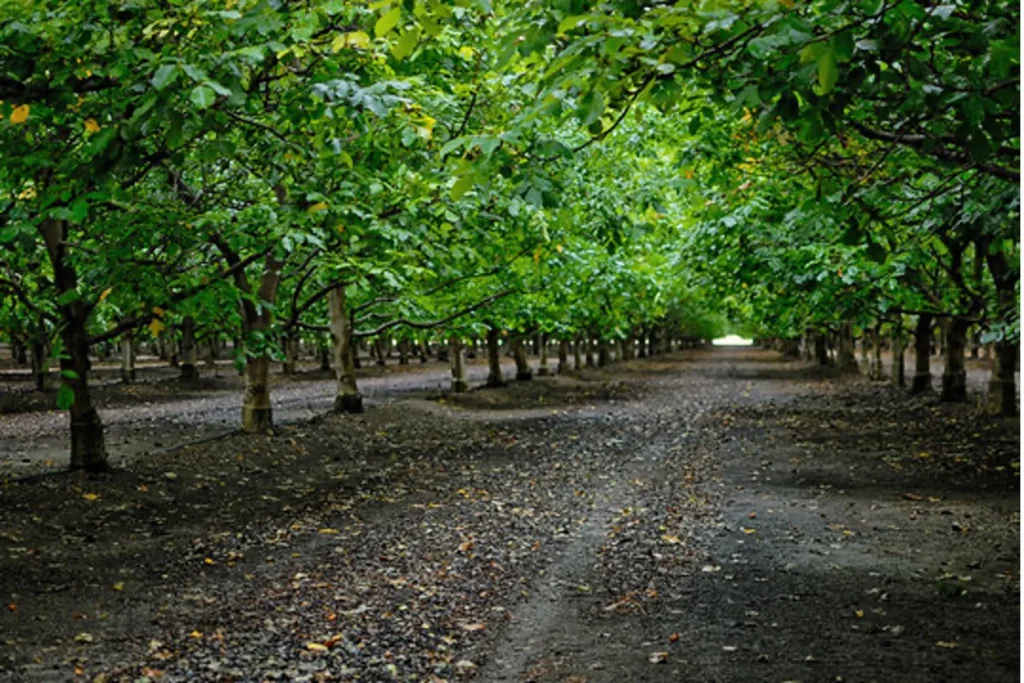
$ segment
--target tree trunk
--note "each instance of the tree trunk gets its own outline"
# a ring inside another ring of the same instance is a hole
[[[598,367],[603,368],[610,364],[611,358],[609,344],[606,340],[602,339],[598,343]]]
[[[918,316],[915,332],[915,373],[912,380],[911,393],[921,393],[931,389],[932,379],[930,369],[930,355],[932,336],[931,330],[932,316],[927,314],[922,314]]]
[[[398,342],[399,360],[399,365],[408,365],[409,361],[409,343],[407,339],[403,339]]]
[[[500,387],[505,386],[501,365],[499,340],[500,332],[497,327],[488,327],[486,335],[486,339],[488,372],[487,378],[485,383],[487,387]]]
[[[941,402],[952,402],[961,403],[967,401],[965,358],[966,335],[969,324],[966,320],[960,317],[952,317],[945,327],[945,366],[942,378],[942,389],[940,398]]]
[[[120,374],[122,383],[126,384],[130,384],[135,381],[136,374],[135,363],[135,350],[133,337],[131,333],[127,332],[122,335],[120,344],[121,350],[121,367]]]
[[[902,324],[898,319],[892,330],[892,347],[893,355],[892,382],[899,387],[904,387],[906,383],[905,376],[905,341],[903,337]]]
[[[465,360],[465,346],[459,337],[452,336],[449,341],[451,361],[451,371],[452,375],[451,390],[456,393],[460,393],[468,391],[469,387],[466,375]]]
[[[338,286],[330,291],[328,301],[331,334],[333,339],[333,358],[337,382],[337,390],[334,403],[334,413],[363,413],[363,398],[358,389],[355,373],[355,347],[352,334],[353,329],[351,317],[347,308],[345,286]]]
[[[296,371],[296,367],[299,353],[299,337],[296,335],[289,335],[284,338],[283,343],[283,348],[285,355],[285,359],[282,365],[282,372],[287,375],[294,375]]]
[[[814,337],[814,352],[816,360],[819,366],[827,366],[829,363],[829,359],[827,339],[826,335],[822,333],[816,333]]]
[[[593,351],[593,339],[588,336],[584,337],[585,351],[585,363],[587,368],[595,368],[596,366]]]
[[[246,379],[243,397],[242,424],[243,431],[254,433],[264,432],[272,428],[273,424],[269,387],[270,358],[264,349],[260,349],[260,356],[247,356]],[[269,331],[272,320],[272,312],[284,263],[270,256],[266,257],[257,297],[261,304],[259,308],[249,299],[242,299],[243,323],[247,334],[260,333],[264,335]],[[243,271],[240,275],[246,289],[250,289]],[[236,282],[240,281],[236,275]]]
[[[532,372],[527,359],[525,344],[521,335],[516,335],[513,342],[513,353],[516,366],[516,381],[528,381],[532,379]]]
[[[574,363],[574,370],[579,372],[582,368],[582,362],[580,333],[576,332],[573,337],[572,348]]]
[[[331,347],[321,342],[318,346],[318,353],[320,364],[319,369],[322,371],[329,371],[331,368]]]
[[[858,367],[855,355],[854,342],[851,325],[847,323],[841,327],[839,334],[838,347],[836,365],[839,371],[858,372]]]
[[[884,373],[882,365],[881,352],[881,324],[876,324],[871,332],[871,343],[872,347],[869,368],[869,379],[876,381],[885,381]]]
[[[47,372],[45,352],[46,351],[45,344],[41,339],[37,338],[30,341],[31,351],[31,371],[36,391],[44,391]]]
[[[537,336],[537,344],[539,348],[539,365],[537,373],[538,376],[548,376],[552,374],[548,365],[548,340],[546,335],[540,332]]]
[[[980,330],[975,327],[970,336],[971,341],[970,350],[970,359],[979,359],[980,345]]]
[[[61,359],[62,381],[72,390],[73,402],[70,408],[71,443],[70,469],[83,469],[89,472],[100,472],[108,469],[103,428],[102,423],[92,402],[88,384],[88,376],[90,369],[88,336],[87,332],[88,310],[82,299],[76,299],[59,307],[64,323],[62,334],[64,345],[64,355]],[[56,297],[61,297],[77,289],[77,273],[66,260],[64,251],[67,239],[66,223],[53,219],[45,219],[39,226],[52,266]]]
[[[648,337],[648,356],[654,356],[659,352],[658,343],[658,332],[657,328],[652,326],[650,329]]]
[[[382,367],[386,366],[385,353],[386,341],[378,336],[374,343],[374,348],[377,356],[376,365]]]
[[[1018,357],[1018,345],[1008,341],[1004,341],[996,343],[996,351],[992,360],[992,376],[989,383],[988,405],[991,412],[1005,416],[1012,416],[1017,414],[1015,373]]]
[[[180,380],[187,382],[196,381],[199,377],[197,365],[197,352],[195,335],[196,327],[193,316],[185,316],[182,322],[181,357],[180,372]]]
[[[558,344],[558,357],[559,363],[557,371],[558,374],[564,374],[568,369],[568,359],[569,343],[567,340],[561,339]]]

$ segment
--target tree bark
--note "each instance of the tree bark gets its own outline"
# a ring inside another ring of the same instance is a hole
[[[526,350],[522,335],[516,335],[513,342],[513,354],[516,365],[516,375],[515,379],[518,381],[530,381],[533,374],[527,359]]]
[[[932,321],[932,315],[922,314],[918,316],[915,332],[915,373],[912,380],[911,393],[916,394],[931,390],[932,380],[930,369],[930,356],[932,337],[931,329]]]
[[[490,387],[501,387],[505,386],[505,379],[501,372],[501,348],[498,343],[501,332],[497,327],[487,327],[487,380],[486,385]]]
[[[1015,374],[1018,358],[1018,345],[1009,339],[996,341],[989,390],[989,409],[998,414],[1005,416],[1017,415],[1016,388]],[[997,309],[1002,320],[1008,320],[1015,312],[1018,304],[1015,291],[1019,277],[1010,266],[1008,260],[1002,252],[985,249],[986,261],[996,286],[997,294]]]
[[[360,413],[364,411],[363,398],[358,389],[355,373],[355,348],[352,335],[353,327],[351,317],[347,308],[345,287],[341,285],[331,290],[328,296],[329,320],[333,342],[334,366],[337,379],[337,390],[334,403],[334,413]]]
[[[283,348],[285,355],[285,360],[282,366],[282,372],[287,375],[294,375],[296,371],[296,367],[299,353],[299,339],[298,335],[287,335],[283,341]]]
[[[564,374],[568,369],[568,360],[569,342],[564,339],[560,339],[558,345],[558,356],[559,364],[557,370],[557,374]]]
[[[246,381],[243,397],[242,424],[243,431],[254,433],[268,431],[273,425],[269,386],[270,358],[264,349],[260,349],[259,356],[247,356]],[[258,310],[253,302],[247,299],[242,301],[243,323],[247,334],[258,334],[265,335],[269,331],[272,320],[272,311],[284,263],[268,255],[265,260],[257,297],[262,304]]]
[[[881,324],[877,322],[871,332],[871,354],[869,368],[869,379],[876,381],[883,381],[885,380],[881,356]]]
[[[181,381],[190,382],[195,381],[199,378],[199,374],[197,366],[197,357],[196,340],[195,336],[196,328],[195,319],[191,316],[185,316],[182,322],[182,327],[180,377]]]
[[[902,322],[898,320],[894,325],[892,331],[892,347],[893,355],[892,382],[899,387],[904,387],[906,383],[905,374],[905,341],[903,337]]]
[[[587,368],[595,368],[596,366],[593,351],[593,339],[586,335],[583,342],[585,345],[585,363]]]
[[[611,363],[610,345],[606,340],[602,339],[598,343],[598,367],[604,368]]]
[[[548,376],[552,374],[548,365],[548,340],[546,335],[540,332],[537,336],[537,344],[539,348],[539,366],[537,372],[537,376]]]
[[[573,362],[574,370],[578,372],[582,369],[581,338],[581,334],[577,331],[574,335],[572,344]]]
[[[461,393],[469,390],[469,386],[466,375],[465,360],[465,346],[461,339],[453,335],[449,341],[451,361],[451,371],[452,375],[451,390],[456,393]]]
[[[46,350],[44,342],[40,339],[36,338],[31,341],[31,370],[36,391],[44,391],[47,372],[45,353]]]
[[[135,362],[135,352],[132,334],[126,332],[121,337],[120,345],[121,353],[121,365],[120,374],[122,383],[126,384],[130,384],[134,382],[136,377]]]
[[[814,352],[816,360],[819,366],[825,366],[829,365],[829,359],[827,338],[824,333],[816,333],[814,336]]]
[[[859,371],[855,355],[854,342],[851,324],[845,323],[841,328],[839,334],[838,349],[836,365],[840,371],[855,372]]]
[[[960,317],[953,317],[945,327],[945,366],[942,378],[942,388],[940,398],[941,402],[952,402],[961,403],[967,401],[967,395],[965,361],[966,334],[969,325],[968,321]]]
[[[103,428],[102,423],[92,402],[88,382],[88,375],[91,368],[89,357],[89,345],[87,332],[88,310],[85,303],[79,298],[59,307],[64,324],[62,334],[65,355],[61,359],[62,381],[72,390],[74,399],[70,409],[71,439],[70,468],[99,473],[108,469]],[[66,225],[62,220],[46,219],[38,226],[51,262],[56,295],[60,297],[77,289],[77,273],[65,258],[65,246],[67,239]]]

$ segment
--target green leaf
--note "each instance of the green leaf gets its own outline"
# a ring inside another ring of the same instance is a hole
[[[379,38],[386,35],[398,25],[401,19],[401,7],[397,7],[387,12],[380,17],[375,24],[374,29],[375,35]]]
[[[79,375],[76,371],[69,369],[64,369],[60,371],[60,375],[65,378],[75,380],[79,379]]]
[[[817,62],[817,75],[822,94],[827,94],[832,91],[838,80],[838,69],[836,55],[831,48],[822,53]]]
[[[78,300],[79,300],[80,296],[79,292],[74,289],[63,292],[58,298],[57,301],[58,305],[66,305]]]
[[[195,106],[201,110],[205,110],[213,104],[216,98],[216,94],[213,89],[206,85],[199,85],[193,89],[190,95],[190,99]]]
[[[72,388],[66,384],[62,383],[57,392],[56,399],[57,407],[62,410],[70,409],[73,406],[75,397]]]
[[[418,26],[407,31],[403,32],[397,43],[393,46],[392,51],[393,56],[398,60],[402,60],[413,52],[418,42],[420,30]]]
[[[793,121],[799,118],[799,103],[797,97],[791,92],[785,92],[781,94],[777,104],[777,110],[782,119],[788,121]]]
[[[452,199],[456,201],[460,199],[474,186],[475,182],[472,174],[467,174],[458,178],[451,188],[450,194]]]
[[[152,85],[158,90],[162,90],[172,83],[177,77],[179,73],[179,69],[177,65],[173,64],[166,64],[159,67],[156,71],[151,81]]]
[[[581,125],[589,126],[595,122],[599,121],[605,107],[605,100],[603,95],[600,91],[592,90],[582,97],[577,108],[577,117],[580,119]]]

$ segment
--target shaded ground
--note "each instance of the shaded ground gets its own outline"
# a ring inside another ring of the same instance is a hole
[[[330,417],[286,428],[279,437],[235,436],[173,453],[153,454],[102,478],[62,474],[8,483],[0,495],[0,675],[12,680],[353,680],[620,681],[1019,680],[1019,423],[976,415],[966,406],[938,406],[933,397],[911,399],[885,386],[838,378],[759,350],[715,350],[647,359],[574,378],[546,379],[429,402],[415,392],[356,417]]]

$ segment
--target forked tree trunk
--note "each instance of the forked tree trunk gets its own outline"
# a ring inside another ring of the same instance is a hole
[[[88,337],[87,333],[88,309],[80,298],[59,307],[64,323],[63,331],[64,353],[61,359],[62,380],[73,392],[73,402],[70,408],[71,442],[70,468],[99,473],[108,469],[103,428],[100,418],[92,402],[88,384],[88,377],[90,369]],[[53,280],[58,298],[77,289],[77,273],[65,259],[66,225],[62,220],[46,219],[39,225],[39,231],[45,242],[53,271]]]
[[[358,389],[355,373],[355,346],[353,342],[352,323],[346,304],[346,294],[344,286],[338,286],[330,291],[328,301],[331,333],[333,340],[334,367],[338,382],[334,405],[334,412],[355,413],[363,412],[363,398]]]
[[[516,375],[515,379],[518,381],[530,381],[533,374],[527,359],[525,344],[521,335],[515,335],[513,342],[513,354],[516,365]]]
[[[547,336],[540,332],[537,337],[537,343],[539,347],[539,365],[537,373],[538,376],[549,376],[551,373],[548,363],[548,341]]]
[[[942,373],[942,393],[939,399],[946,403],[964,403],[967,399],[967,371],[964,364],[964,351],[967,345],[967,328],[969,323],[961,317],[952,317],[946,327],[946,365]]]
[[[930,369],[930,355],[932,336],[931,332],[932,316],[928,314],[922,314],[918,316],[915,332],[915,373],[912,380],[911,393],[917,394],[930,390],[932,385],[932,379]]]
[[[501,364],[499,338],[500,340],[500,332],[498,328],[492,326],[487,328],[486,340],[488,371],[487,379],[485,383],[487,387],[500,387],[505,386],[505,382],[502,371]]]
[[[126,384],[130,384],[134,382],[136,377],[135,362],[135,351],[132,334],[127,332],[122,335],[120,344],[121,350],[121,369],[120,374],[122,383]]]
[[[558,356],[559,364],[557,370],[557,374],[564,374],[568,369],[568,358],[569,344],[567,340],[561,339],[558,346]]]
[[[465,361],[465,346],[461,339],[453,335],[449,341],[451,361],[451,371],[452,375],[451,390],[456,393],[460,393],[468,391],[469,387],[466,374]]]
[[[182,322],[181,358],[180,373],[180,379],[187,382],[194,381],[199,378],[197,363],[196,326],[193,316],[185,316]]]

